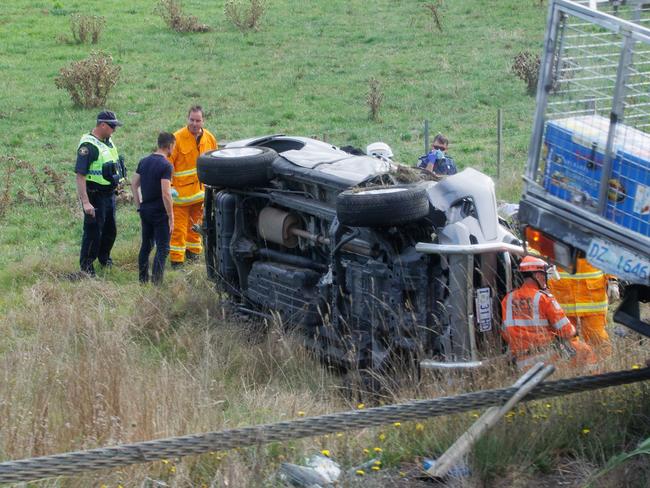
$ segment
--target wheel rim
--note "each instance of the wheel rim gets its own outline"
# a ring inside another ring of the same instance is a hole
[[[386,194],[397,193],[407,191],[407,188],[380,188],[382,189],[369,190],[361,192],[359,193],[372,195],[375,194]]]
[[[260,154],[264,151],[260,148],[254,147],[237,147],[233,148],[227,148],[213,151],[209,154],[214,157],[227,158],[235,158],[252,156]]]

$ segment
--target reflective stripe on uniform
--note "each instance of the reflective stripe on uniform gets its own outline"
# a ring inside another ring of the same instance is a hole
[[[201,191],[193,195],[185,197],[175,196],[173,198],[173,202],[176,204],[190,204],[202,201],[204,198],[204,191]]]
[[[563,318],[557,321],[556,323],[552,324],[553,328],[557,330],[559,330],[564,326],[571,323],[567,317],[563,317]]]
[[[607,312],[608,306],[607,300],[597,302],[583,302],[572,304],[560,304],[567,315],[578,315],[582,313],[602,313]]]
[[[547,319],[540,317],[539,306],[542,294],[541,291],[537,291],[532,301],[532,318],[526,319],[514,319],[513,314],[512,299],[513,293],[508,294],[506,304],[506,317],[503,323],[504,328],[511,327],[548,327],[549,323]],[[561,319],[558,323],[562,322]]]
[[[185,252],[186,249],[185,246],[174,246],[170,245],[170,251],[183,252]]]
[[[581,280],[586,279],[597,279],[603,277],[603,271],[595,271],[593,272],[579,273],[571,274],[563,272],[559,273],[561,279]]]
[[[191,175],[197,174],[197,169],[195,168],[191,169],[182,171],[174,171],[173,176],[176,177],[190,176]]]
[[[196,249],[200,250],[202,249],[202,245],[201,243],[197,243],[187,242],[186,244],[186,248],[191,249]]]

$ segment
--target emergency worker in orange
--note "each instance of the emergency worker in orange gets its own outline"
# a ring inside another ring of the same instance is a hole
[[[505,296],[502,302],[502,311],[503,323],[501,332],[519,369],[525,370],[540,361],[553,363],[559,366],[567,360],[572,367],[596,364],[596,358],[591,348],[577,337],[575,328],[551,293],[547,290],[547,272],[549,267],[545,261],[535,256],[525,256],[518,267],[524,280],[522,285]]]
[[[585,258],[578,258],[577,262],[576,273],[572,275],[560,270],[560,280],[549,280],[549,288],[570,320],[576,327],[581,337],[602,357],[610,356],[612,348],[609,336],[606,330],[608,303],[608,289],[611,297],[618,292],[616,282],[608,283],[608,276],[598,269],[589,264]]]
[[[189,108],[187,125],[174,133],[176,144],[169,159],[174,167],[172,178],[172,187],[174,222],[175,223],[170,244],[170,256],[172,267],[177,267],[183,264],[186,258],[191,259],[197,258],[202,250],[201,235],[192,229],[193,224],[200,224],[202,220],[204,189],[197,176],[197,159],[200,154],[217,148],[217,141],[214,135],[203,127],[204,123],[204,112],[201,106],[196,105]]]

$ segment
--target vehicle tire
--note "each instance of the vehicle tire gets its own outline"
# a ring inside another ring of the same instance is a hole
[[[241,188],[266,184],[271,178],[271,164],[278,154],[272,149],[256,146],[244,147],[225,148],[207,152],[200,156],[197,161],[197,172],[199,180],[206,185],[230,188]]]
[[[375,187],[347,190],[339,194],[337,198],[337,215],[340,223],[345,225],[363,227],[384,227],[403,224],[416,221],[428,215],[429,211],[429,203],[425,188],[406,185],[396,185],[388,187]]]

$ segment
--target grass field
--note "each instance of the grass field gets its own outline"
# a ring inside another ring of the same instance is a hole
[[[138,218],[130,204],[118,208],[118,239],[113,253],[116,266],[92,282],[66,282],[64,275],[77,269],[82,216],[75,199],[73,168],[78,137],[92,128],[98,109],[73,108],[66,92],[55,89],[54,79],[61,67],[97,49],[110,53],[123,72],[106,105],[126,123],[113,137],[131,169],[153,148],[158,131],[179,129],[191,104],[200,103],[207,109],[207,126],[223,141],[276,132],[323,137],[336,144],[361,146],[380,139],[391,145],[399,161],[413,164],[423,152],[422,120],[451,137],[451,153],[461,167],[475,167],[496,176],[496,110],[504,109],[505,158],[497,188],[501,199],[518,199],[534,105],[523,84],[510,72],[513,57],[521,50],[540,52],[547,8],[532,0],[446,0],[440,8],[443,31],[436,30],[422,0],[357,0],[269,0],[260,31],[242,34],[224,18],[222,0],[184,0],[186,10],[214,29],[207,33],[179,34],[170,30],[154,12],[155,1],[16,0],[0,3],[0,239],[0,460],[246,425],[341,410],[356,405],[339,392],[340,379],[325,372],[291,339],[273,327],[265,336],[243,319],[229,317],[199,264],[166,275],[165,286],[154,289],[137,285]],[[473,473],[466,486],[552,486],[559,467],[574,476],[578,487],[614,454],[631,448],[650,431],[648,389],[640,386],[551,401],[524,408],[481,442],[470,459]],[[374,447],[381,448],[386,474],[363,479],[358,486],[394,486],[404,481],[418,456],[436,456],[468,426],[474,415],[458,415],[441,420],[396,426],[140,466],[69,479],[43,481],[39,486],[143,486],[147,477],[175,486],[273,486],[269,477],[283,460],[300,461],[303,455],[325,448],[347,467],[368,458]],[[427,377],[422,389],[401,391],[398,398],[427,397],[513,382],[508,372],[490,371],[484,377],[441,382]],[[72,13],[104,15],[108,24],[97,47],[66,42]],[[647,357],[647,345],[630,338],[619,340],[617,355],[607,367],[625,369]],[[644,486],[650,478],[647,457],[625,472],[618,471],[600,480],[601,485]],[[380,81],[384,97],[378,122],[369,120],[366,98],[371,77]],[[48,165],[54,173],[40,173]]]

